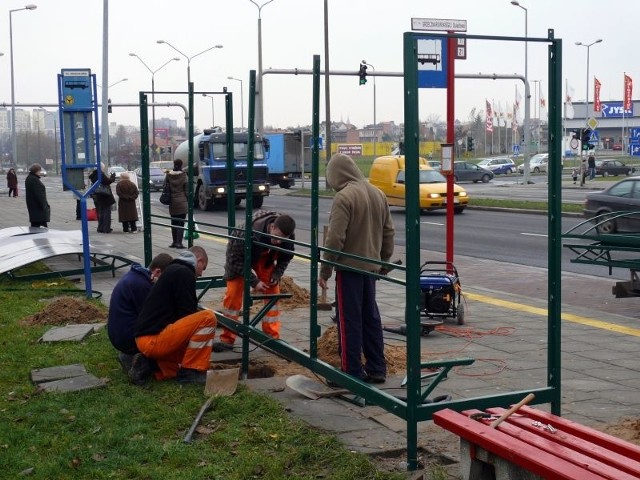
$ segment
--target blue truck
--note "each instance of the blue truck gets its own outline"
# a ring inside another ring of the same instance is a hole
[[[282,188],[289,188],[294,185],[296,179],[302,177],[303,171],[306,175],[311,173],[311,152],[310,148],[304,148],[304,170],[302,160],[301,135],[299,131],[294,133],[282,133],[266,134],[265,136],[269,143],[269,155],[267,160],[269,179],[270,185],[278,185]],[[306,135],[305,139],[307,144],[311,137]]]
[[[210,210],[215,207],[226,207],[228,203],[227,160],[227,134],[219,129],[206,130],[193,138],[194,166],[194,207],[203,210]],[[233,177],[234,198],[236,206],[249,195],[253,195],[253,208],[261,208],[265,197],[270,194],[270,187],[267,162],[269,147],[269,142],[258,134],[254,135],[253,189],[248,192],[247,171],[248,132],[233,133],[234,170]],[[186,140],[177,147],[174,153],[174,159],[182,159],[184,169],[188,167],[188,144]]]

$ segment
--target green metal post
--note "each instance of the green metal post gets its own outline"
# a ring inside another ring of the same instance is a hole
[[[143,174],[143,179],[142,190],[143,194],[142,198],[143,230],[144,257],[145,265],[149,265],[153,259],[151,230],[150,189],[148,188],[149,182],[149,137],[148,108],[147,95],[143,92],[139,93],[141,137],[141,166]]]
[[[319,130],[320,84],[320,55],[313,55],[313,88],[312,111],[312,167],[311,220],[311,257],[316,260],[311,262],[310,277],[310,294],[311,298],[310,325],[310,354],[311,358],[317,358],[317,338],[322,334],[317,322],[318,276],[318,262],[320,255],[318,248],[319,227],[318,223],[319,211],[318,187],[319,177],[319,150],[318,146]],[[304,162],[304,155],[301,161]]]
[[[548,36],[552,42],[548,47],[548,83],[550,87],[548,117],[549,123],[548,134],[549,156],[549,174],[548,195],[549,199],[548,226],[548,291],[549,297],[548,320],[548,377],[547,384],[554,389],[553,399],[551,403],[552,412],[560,416],[561,400],[561,306],[562,226],[561,208],[562,204],[562,147],[561,143],[562,135],[562,39],[554,40],[554,32],[550,28]]]
[[[187,235],[188,246],[193,247],[194,226],[193,213],[193,191],[194,158],[193,146],[194,128],[194,98],[193,96],[194,86],[193,82],[189,82],[188,87],[188,107],[189,115],[187,140],[188,142],[188,183],[188,210]],[[184,231],[180,234],[184,236]]]
[[[420,401],[421,390],[420,379],[420,322],[418,281],[420,273],[420,246],[419,171],[418,167],[419,149],[419,121],[417,67],[417,42],[413,33],[405,33],[403,50],[404,64],[404,102],[406,193],[406,254],[407,264],[406,275],[407,281],[405,318],[407,330],[407,413],[406,417],[407,427],[407,462],[409,471],[417,469],[417,408]]]
[[[235,161],[234,156],[234,140],[233,109],[233,96],[232,92],[227,92],[225,97],[226,119],[226,134],[227,156],[226,169],[227,191],[227,203],[228,225],[232,227],[236,226],[235,211],[235,197],[234,174],[235,170],[234,165]]]

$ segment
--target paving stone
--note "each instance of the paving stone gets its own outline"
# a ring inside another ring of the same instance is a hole
[[[81,364],[70,364],[72,365],[58,366],[31,370],[31,381],[37,384],[50,381],[81,376],[87,374],[85,366]]]
[[[78,342],[84,340],[89,335],[94,332],[94,326],[90,324],[80,324],[78,325],[70,325],[62,327],[55,327],[47,331],[39,340],[41,342],[50,342],[73,341]]]
[[[51,391],[60,392],[71,392],[103,387],[108,383],[103,379],[101,379],[91,374],[87,374],[80,376],[42,383],[37,386],[39,390],[51,392]]]

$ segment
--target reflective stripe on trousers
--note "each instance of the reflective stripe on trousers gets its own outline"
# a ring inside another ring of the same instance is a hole
[[[180,367],[204,371],[209,370],[212,347],[217,321],[213,312],[209,310],[203,310],[182,318],[167,327],[157,335],[149,335],[136,338],[136,343],[141,353],[157,361],[159,369],[155,374],[156,379],[161,380],[175,377]]]

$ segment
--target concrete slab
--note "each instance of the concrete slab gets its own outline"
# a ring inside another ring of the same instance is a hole
[[[108,383],[103,379],[101,379],[91,374],[87,374],[85,375],[42,383],[38,385],[38,390],[49,392],[72,392],[103,387]]]
[[[72,365],[58,366],[31,370],[31,381],[37,384],[50,381],[81,376],[87,374],[85,366],[81,364],[70,364]]]
[[[39,340],[39,342],[50,342],[73,341],[78,342],[84,340],[87,336],[95,331],[93,324],[79,324],[75,325],[69,325],[62,327],[55,327],[47,331]]]

